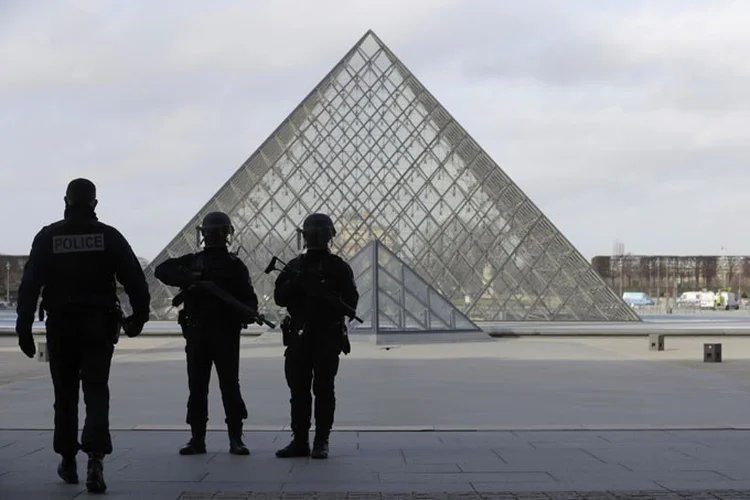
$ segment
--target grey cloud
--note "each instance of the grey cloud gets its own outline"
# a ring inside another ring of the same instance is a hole
[[[737,75],[729,69],[725,71],[707,71],[695,74],[685,78],[675,78],[658,86],[644,96],[640,107],[648,109],[676,109],[693,112],[705,116],[722,115],[739,112],[746,113],[750,112],[750,75]]]
[[[25,251],[37,227],[62,213],[61,192],[71,175],[88,174],[101,186],[100,214],[133,238],[138,254],[152,258],[257,147],[366,29],[372,26],[401,59],[586,256],[610,251],[612,238],[619,235],[633,252],[708,252],[718,244],[750,253],[750,240],[726,220],[726,211],[750,210],[743,192],[747,185],[748,123],[747,64],[736,56],[750,47],[738,28],[743,2],[719,2],[712,13],[696,9],[703,2],[574,2],[430,1],[351,2],[331,17],[333,0],[311,7],[288,1],[269,3],[226,2],[221,10],[196,2],[81,4],[86,11],[75,13],[63,3],[16,7],[10,19],[0,14],[0,64],[9,69],[0,75],[0,132],[5,142],[0,174],[12,182],[12,192],[2,188],[0,212],[17,214],[18,247],[0,251]],[[29,214],[17,212],[34,200]]]
[[[692,2],[622,2],[622,12],[596,8],[563,9],[560,5],[540,11],[497,3],[495,16],[483,11],[481,18],[468,11],[460,21],[477,24],[477,29],[469,33],[463,43],[448,49],[453,57],[460,57],[467,79],[499,78],[502,85],[513,79],[532,79],[549,86],[576,86],[577,91],[598,91],[601,87],[638,88],[647,94],[651,85],[656,95],[646,105],[670,106],[706,111],[715,103],[723,109],[748,106],[748,95],[741,90],[750,84],[750,68],[745,49],[750,41],[744,22],[750,14],[750,6],[741,2],[714,2],[715,8],[706,13],[705,4]],[[480,43],[480,38],[488,38],[485,33],[492,23],[496,24],[491,43]]]
[[[314,4],[284,0],[250,4],[239,1],[224,2],[219,10],[213,5],[189,2],[130,3],[125,7],[115,4],[115,13],[103,8],[84,11],[70,8],[70,3],[61,3],[48,10],[32,7],[24,15],[18,14],[16,21],[0,38],[0,60],[8,70],[0,76],[0,87],[19,87],[61,85],[92,87],[117,84],[123,81],[145,78],[153,82],[179,75],[190,78],[201,72],[217,71],[232,79],[254,78],[263,73],[303,67],[316,67],[334,53],[340,55],[363,33],[362,22],[376,23],[387,21],[393,32],[418,36],[426,26],[413,22],[430,19],[421,12],[428,5],[433,11],[459,4],[458,0],[412,0],[409,10],[396,0],[367,3],[343,3],[332,0],[320,0]],[[27,53],[34,53],[34,58],[25,58]],[[312,36],[314,44],[305,39]]]

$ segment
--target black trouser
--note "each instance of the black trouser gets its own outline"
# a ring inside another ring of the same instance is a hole
[[[306,342],[301,342],[286,348],[285,355],[285,377],[291,393],[291,426],[295,437],[303,437],[307,435],[311,426],[312,408],[313,404],[311,390],[315,397],[314,409],[316,433],[325,437],[333,426],[336,401],[335,394],[335,378],[337,374],[339,365],[339,353],[337,349],[321,345],[310,345]]]
[[[215,365],[220,387],[225,414],[225,421],[229,426],[240,425],[248,416],[247,409],[241,394],[239,380],[240,331],[232,329],[228,331],[193,331],[187,338],[186,346],[189,393],[186,422],[194,428],[205,429],[208,418],[208,392],[212,366]]]
[[[109,401],[110,397],[108,383],[114,347],[111,334],[114,328],[119,328],[112,315],[103,314],[81,315],[76,316],[50,314],[46,322],[46,334],[49,366],[54,388],[54,430],[53,447],[55,452],[62,455],[75,455],[79,449],[87,453],[106,455],[112,453],[112,444],[109,429]],[[78,441],[78,419],[79,383],[82,387],[86,412],[80,447]]]

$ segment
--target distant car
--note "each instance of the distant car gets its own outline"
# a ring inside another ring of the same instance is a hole
[[[622,298],[628,305],[633,306],[640,306],[653,305],[654,301],[644,292],[624,292]]]

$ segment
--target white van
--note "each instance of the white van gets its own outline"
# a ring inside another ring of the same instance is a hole
[[[723,291],[719,294],[717,307],[724,308],[722,309],[728,310],[732,309],[737,311],[739,308],[739,303],[737,299],[735,293]]]
[[[716,309],[716,294],[713,292],[702,292],[700,300],[700,309]]]
[[[683,292],[677,300],[677,306],[692,306],[697,307],[701,305],[701,300],[702,296],[705,292],[695,291]]]
[[[736,295],[732,292],[723,291],[718,294],[711,292],[704,293],[701,300],[701,309],[716,309],[718,308],[728,310],[739,310],[739,303],[736,297]]]

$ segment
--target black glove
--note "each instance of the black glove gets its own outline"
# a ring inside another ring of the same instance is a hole
[[[18,336],[18,345],[26,356],[33,358],[36,353],[36,344],[34,344],[34,336],[31,332],[31,327],[34,323],[34,317],[29,320],[19,317],[16,320],[16,333]]]
[[[143,327],[146,321],[145,322],[142,318],[135,315],[131,315],[126,318],[123,322],[123,330],[126,335],[130,338],[136,337],[142,333]]]
[[[182,267],[180,269],[179,281],[177,284],[180,289],[186,290],[190,288],[195,285],[197,281],[201,279],[202,273],[197,271],[190,271],[188,268]]]
[[[27,357],[32,358],[36,355],[36,348],[32,332],[32,328],[30,324],[25,324],[17,319],[16,327],[15,329],[18,336],[18,344],[21,350]]]
[[[351,350],[351,344],[347,333],[345,332],[342,334],[341,351],[344,355],[346,355],[350,354]]]
[[[245,313],[242,317],[242,322],[245,328],[251,324],[256,323],[260,325],[262,325],[263,324],[256,312],[255,314]]]

